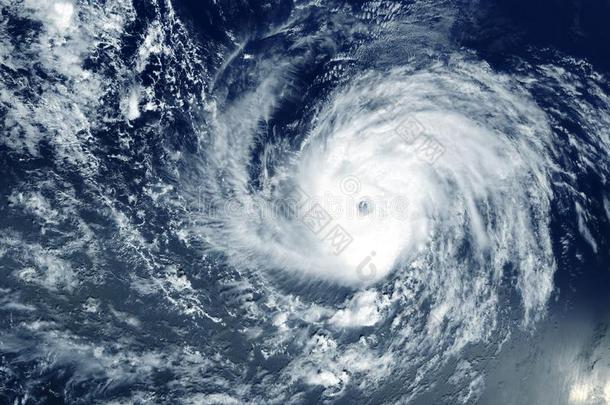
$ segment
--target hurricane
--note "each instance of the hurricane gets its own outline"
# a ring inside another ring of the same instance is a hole
[[[4,135],[0,143],[1,187],[0,282],[0,398],[7,403],[174,403],[197,404],[268,403],[507,403],[608,403],[610,399],[610,357],[607,351],[607,277],[610,247],[610,84],[605,66],[593,57],[538,43],[512,47],[519,28],[506,28],[501,58],[475,40],[488,37],[493,29],[479,27],[495,17],[483,2],[306,1],[200,2],[158,0],[54,1],[6,0],[0,3],[0,115]]]

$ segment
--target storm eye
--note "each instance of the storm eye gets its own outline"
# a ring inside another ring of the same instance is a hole
[[[371,204],[367,200],[363,200],[359,202],[358,206],[358,210],[360,214],[360,215],[365,216],[369,214],[371,208]]]

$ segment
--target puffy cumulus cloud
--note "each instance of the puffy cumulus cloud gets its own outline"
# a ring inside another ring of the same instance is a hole
[[[383,307],[387,305],[387,298],[379,296],[378,292],[371,290],[365,290],[357,293],[348,304],[346,308],[337,311],[329,320],[331,324],[337,327],[343,328],[371,326],[379,322],[382,317],[382,313]]]

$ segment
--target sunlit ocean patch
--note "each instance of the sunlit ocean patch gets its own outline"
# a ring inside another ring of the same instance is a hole
[[[488,388],[487,362],[518,334],[532,336],[547,317],[549,304],[558,297],[557,274],[562,268],[605,253],[604,222],[610,219],[610,192],[593,181],[607,184],[610,168],[610,102],[607,78],[584,61],[547,50],[512,58],[501,70],[473,51],[457,46],[449,34],[459,7],[449,4],[365,2],[362,6],[332,3],[251,4],[247,13],[231,3],[174,4],[167,0],[94,2],[81,0],[9,1],[0,8],[0,121],[5,134],[0,141],[0,162],[3,171],[0,216],[0,401],[54,400],[119,403],[211,403],[415,402],[429,398],[467,404],[477,402]],[[606,399],[608,372],[583,366],[570,375],[563,400],[577,402]]]

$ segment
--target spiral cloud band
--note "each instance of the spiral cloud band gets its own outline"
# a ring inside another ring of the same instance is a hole
[[[289,201],[295,210],[294,215],[263,215],[262,210],[244,215],[233,210],[214,220],[222,222],[221,231],[209,235],[237,263],[255,263],[254,267],[294,273],[298,276],[350,285],[361,285],[381,281],[398,268],[395,278],[407,276],[413,263],[419,263],[423,272],[457,278],[466,267],[493,284],[501,277],[504,267],[510,264],[519,268],[520,279],[536,279],[540,296],[534,298],[524,291],[529,306],[541,305],[550,293],[554,266],[551,252],[547,219],[551,194],[549,183],[549,128],[545,115],[528,97],[526,92],[508,78],[493,73],[488,67],[455,57],[447,66],[434,66],[418,73],[399,68],[383,75],[368,71],[348,86],[337,91],[321,110],[312,129],[297,154],[275,167],[275,173],[264,180],[271,187],[261,191],[249,191],[243,167],[226,170],[232,184],[231,197],[240,207],[253,206],[251,200],[265,201],[258,208]],[[249,150],[246,145],[222,145],[233,150]],[[238,156],[230,165],[237,165],[248,160]],[[369,276],[364,277],[361,266],[364,262]]]
[[[499,352],[510,358],[515,336],[533,336],[547,321],[552,303],[569,309],[574,301],[565,298],[566,281],[591,263],[606,264],[610,218],[610,86],[607,78],[587,62],[552,49],[526,49],[499,62],[456,37],[477,14],[461,2],[299,2],[133,1],[9,0],[0,9],[0,115],[5,135],[0,141],[3,174],[0,297],[0,402],[15,403],[53,398],[56,402],[177,403],[476,403],[488,389],[501,389],[505,375],[492,380],[487,368]],[[562,347],[557,371],[558,399],[539,403],[577,402],[605,392],[584,383],[607,384],[610,372],[582,366],[583,380]],[[510,373],[522,384],[520,363]],[[573,347],[574,357],[596,352]]]
[[[264,278],[295,279],[301,284],[324,283],[356,289],[361,292],[326,322],[341,328],[351,328],[383,323],[393,308],[410,308],[394,313],[390,328],[396,336],[381,356],[372,341],[362,341],[327,357],[326,349],[314,356],[307,348],[306,357],[293,362],[287,373],[309,374],[309,383],[341,391],[351,376],[361,376],[368,385],[396,370],[425,372],[441,365],[469,344],[484,341],[502,324],[502,279],[514,273],[525,324],[540,317],[552,291],[555,263],[550,240],[549,210],[553,194],[550,179],[553,169],[553,149],[548,118],[519,83],[479,62],[455,55],[449,62],[417,70],[397,67],[388,72],[367,71],[332,93],[319,109],[307,136],[295,151],[280,144],[267,144],[269,170],[261,170],[261,188],[253,188],[246,163],[256,140],[257,122],[270,112],[253,110],[247,97],[241,100],[239,122],[231,115],[215,115],[217,136],[206,158],[206,169],[223,175],[207,178],[203,200],[232,202],[234,210],[205,209],[197,231],[234,267],[248,270]],[[320,322],[320,309],[300,320],[313,326]],[[327,371],[315,371],[301,361],[312,358]],[[420,392],[416,378],[409,386],[414,397]],[[356,356],[358,365],[346,363],[342,356]],[[400,362],[410,358],[407,369]]]

